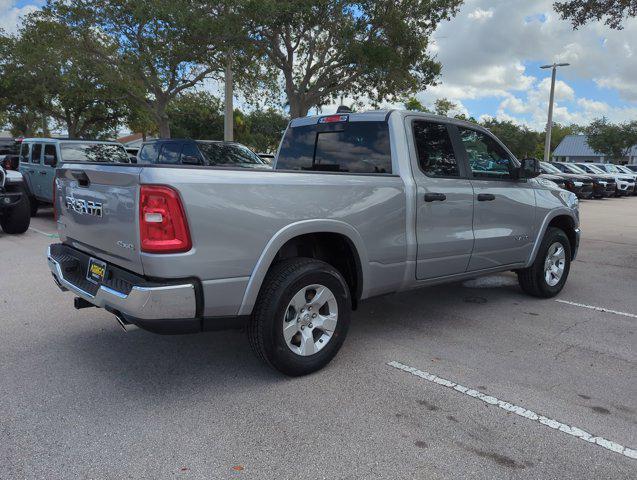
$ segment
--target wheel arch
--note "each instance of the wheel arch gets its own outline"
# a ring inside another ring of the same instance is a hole
[[[562,229],[566,234],[569,239],[573,258],[577,249],[577,230],[579,226],[579,221],[573,211],[568,209],[559,209],[550,212],[544,219],[539,230],[530,256],[526,266],[532,265],[537,255],[541,243],[548,228],[555,227]]]
[[[320,248],[313,251],[318,254],[308,256],[326,261],[341,271],[348,282],[352,295],[353,307],[364,294],[366,288],[365,279],[369,278],[367,273],[369,264],[361,235],[353,226],[341,221],[324,219],[320,220],[316,219],[296,222],[288,225],[277,232],[269,241],[259,257],[251,275],[239,311],[239,315],[247,315],[251,314],[266,275],[273,264],[280,258],[288,258],[293,255],[286,251],[292,246],[299,245],[313,245],[326,246],[323,242],[336,241],[345,242],[352,257],[354,278],[348,278],[347,272],[343,272],[342,268],[320,253]]]

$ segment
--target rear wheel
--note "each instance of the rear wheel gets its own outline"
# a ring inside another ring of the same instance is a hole
[[[25,195],[22,200],[22,201],[12,208],[4,211],[3,215],[0,218],[0,225],[3,231],[9,234],[20,234],[25,232],[29,227],[30,221],[29,203]]]
[[[531,267],[517,271],[519,284],[524,292],[534,296],[548,298],[555,296],[561,291],[567,280],[570,269],[571,257],[571,249],[569,239],[563,230],[553,227],[549,227],[543,239],[534,262]]]
[[[308,374],[322,368],[330,362],[342,345],[348,330],[351,306],[349,289],[340,272],[325,262],[307,258],[294,258],[277,263],[267,275],[249,324],[248,332],[251,345],[257,356],[273,367],[287,375],[296,376]]]

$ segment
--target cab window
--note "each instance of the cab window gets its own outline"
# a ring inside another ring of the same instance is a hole
[[[512,178],[511,174],[512,160],[506,151],[491,137],[485,133],[462,127],[458,127],[461,141],[466,151],[469,164],[474,178],[481,179],[508,179]]]
[[[446,125],[442,124],[418,120],[413,122],[413,130],[419,165],[421,169],[427,176],[434,177],[460,177],[460,172],[458,164],[453,148],[450,136]]]

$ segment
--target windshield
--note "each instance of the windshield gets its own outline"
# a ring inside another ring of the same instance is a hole
[[[242,145],[238,144],[215,142],[208,143],[202,142],[197,142],[199,149],[204,157],[205,164],[209,166],[227,166],[247,168],[257,168],[269,165],[248,148]]]
[[[60,146],[61,150],[61,161],[69,163],[74,162],[89,162],[112,163],[129,163],[129,157],[123,146],[114,144],[70,142],[66,143],[62,142]]]
[[[588,165],[582,166],[586,171],[589,171],[593,173],[598,173],[605,174],[606,172],[598,167],[594,165]]]
[[[562,173],[559,169],[547,162],[541,162],[541,165],[544,170],[549,173],[558,174],[558,175]]]
[[[577,165],[567,164],[563,164],[571,173],[580,174],[586,174],[587,172],[578,166]]]
[[[604,169],[608,172],[615,173],[620,173],[618,169],[613,165],[604,165]]]

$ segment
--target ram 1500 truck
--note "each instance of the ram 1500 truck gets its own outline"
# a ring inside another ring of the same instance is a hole
[[[158,333],[197,332],[247,324],[248,337],[258,357],[288,375],[303,375],[325,366],[340,349],[348,330],[351,310],[361,301],[374,296],[510,270],[517,272],[522,290],[537,297],[553,297],[563,288],[579,243],[578,201],[575,195],[537,177],[540,168],[537,159],[518,160],[491,132],[471,123],[420,113],[400,111],[376,111],[294,119],[288,126],[276,156],[273,171],[215,167],[119,164],[67,164],[59,169],[55,183],[58,232],[62,242],[49,246],[48,262],[58,286],[75,294],[76,307],[99,306],[115,314],[123,326],[135,325]]]

